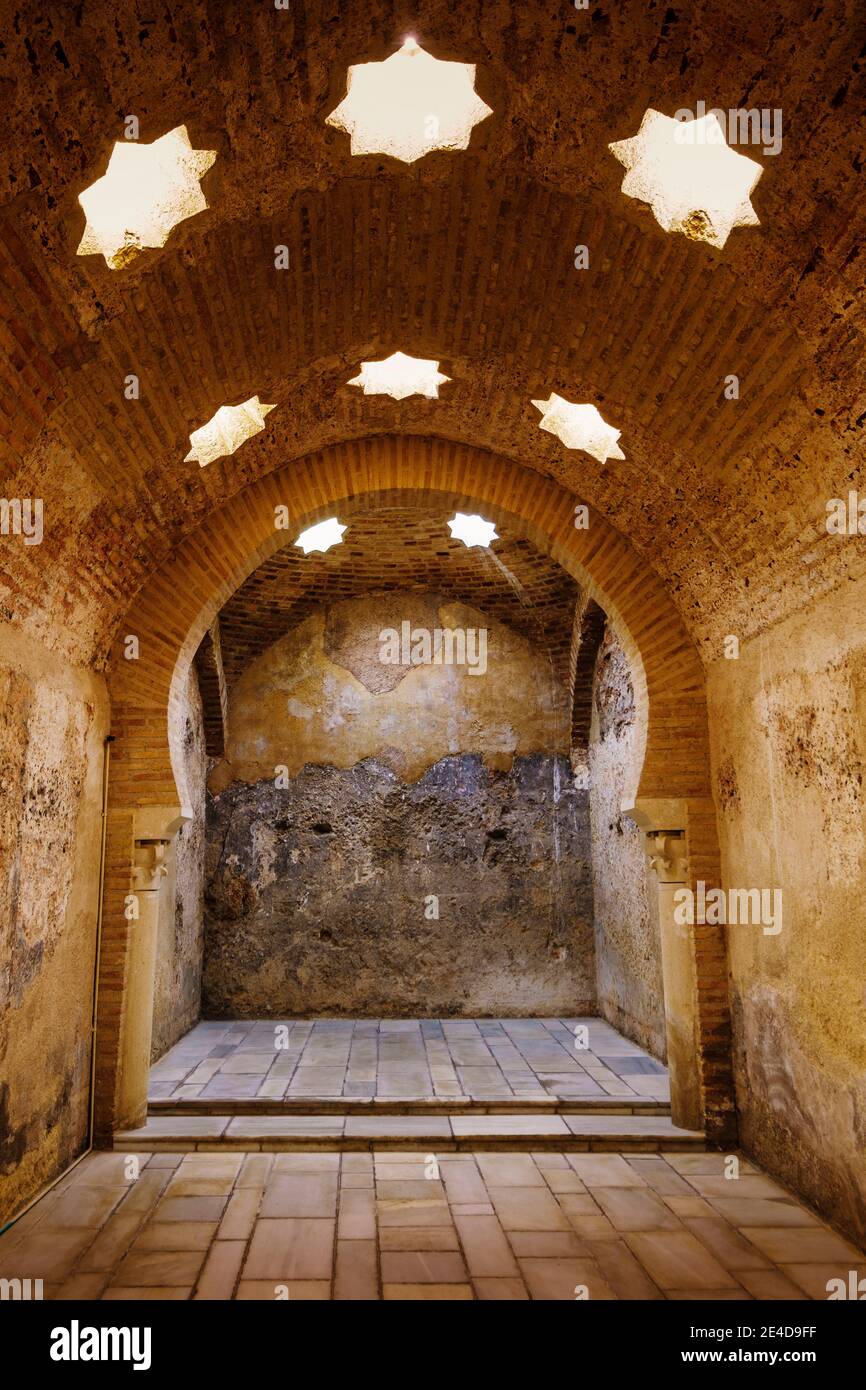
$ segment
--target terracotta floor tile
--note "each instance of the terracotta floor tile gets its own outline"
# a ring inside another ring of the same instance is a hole
[[[717,1197],[710,1199],[717,1213],[732,1225],[739,1228],[758,1227],[788,1227],[819,1226],[820,1222],[811,1212],[793,1201],[786,1201],[744,1197],[734,1195],[725,1198]]]
[[[747,1238],[775,1263],[799,1265],[811,1263],[844,1263],[851,1268],[862,1258],[854,1247],[830,1229],[820,1226],[816,1227],[789,1228],[749,1227]]]
[[[458,1251],[459,1245],[456,1230],[452,1225],[435,1227],[388,1227],[380,1229],[379,1234],[380,1247],[382,1251]]]
[[[469,1271],[473,1279],[480,1277],[514,1277],[519,1273],[510,1247],[497,1217],[481,1215],[471,1216],[455,1215],[455,1224]]]
[[[529,1297],[525,1284],[520,1278],[482,1278],[473,1280],[473,1285],[477,1299],[483,1301],[526,1301]]]
[[[778,1270],[769,1268],[756,1270],[738,1270],[738,1279],[755,1300],[805,1300],[809,1297],[803,1290],[783,1273]]]
[[[205,1258],[204,1251],[142,1251],[128,1253],[111,1279],[111,1287],[168,1287],[172,1286],[187,1287],[194,1284]]]
[[[666,1291],[673,1290],[723,1289],[737,1286],[737,1280],[727,1272],[691,1232],[663,1232],[627,1234],[624,1241],[657,1286]]]
[[[468,1284],[419,1284],[398,1283],[383,1285],[383,1296],[386,1301],[467,1301],[473,1299],[472,1287]]]
[[[141,1229],[130,1248],[134,1254],[143,1251],[189,1251],[206,1250],[216,1236],[217,1222],[161,1222],[153,1220],[146,1223]]]
[[[855,1282],[866,1280],[866,1263],[861,1256],[859,1261],[852,1262],[844,1260],[826,1263],[781,1263],[781,1273],[812,1299],[819,1300],[827,1300],[831,1291],[837,1291],[838,1287],[828,1288],[831,1281],[842,1279],[847,1302],[850,1297],[853,1271]],[[863,1288],[858,1290],[858,1301],[862,1301],[862,1296],[866,1291],[866,1283]]]
[[[260,1219],[256,1224],[242,1276],[244,1280],[263,1280],[272,1279],[277,1281],[330,1279],[332,1272],[335,1221],[321,1218],[285,1218],[281,1219]]]
[[[565,1258],[525,1258],[520,1260],[520,1269],[531,1298],[535,1300],[575,1301],[585,1288],[590,1300],[611,1300],[616,1296],[592,1260]]]
[[[568,1155],[571,1165],[590,1191],[600,1187],[645,1187],[644,1181],[625,1160],[622,1156],[614,1153],[594,1154],[577,1153]]]
[[[546,1257],[551,1258],[585,1257],[589,1252],[587,1245],[576,1237],[575,1233],[568,1231],[519,1232],[508,1232],[508,1239],[515,1256],[519,1258]]]
[[[619,1231],[682,1230],[682,1224],[654,1192],[646,1188],[608,1187],[596,1187],[594,1195],[596,1201],[613,1226]]]
[[[368,1301],[378,1299],[379,1295],[378,1280],[378,1257],[375,1239],[367,1240],[338,1240],[337,1248],[334,1297],[338,1300]]]
[[[315,1217],[330,1218],[336,1215],[338,1186],[336,1172],[319,1174],[272,1175],[265,1189],[259,1210],[260,1218],[301,1217]]]
[[[412,1285],[427,1283],[436,1285],[466,1282],[468,1275],[460,1252],[426,1251],[415,1252],[405,1251],[383,1251],[381,1255],[381,1270],[383,1286],[405,1283]]]
[[[331,1299],[331,1284],[329,1280],[322,1281],[308,1280],[269,1281],[265,1280],[242,1280],[237,1286],[236,1299],[246,1301],[326,1301]]]
[[[615,1228],[589,1194],[574,1194],[564,1193],[559,1196],[558,1201],[572,1228],[580,1239],[602,1239],[607,1238],[616,1239],[618,1234]]]
[[[513,1153],[478,1153],[476,1157],[477,1166],[483,1180],[487,1187],[494,1186],[498,1188],[513,1186],[523,1188],[536,1187],[547,1191],[547,1186],[543,1177],[529,1154]]]
[[[198,1301],[231,1299],[243,1262],[246,1246],[245,1240],[220,1240],[214,1242],[209,1251],[195,1290],[194,1299]]]
[[[504,1229],[508,1231],[525,1231],[568,1230],[569,1223],[560,1205],[546,1187],[542,1189],[513,1187],[489,1187],[489,1193],[497,1215]]]
[[[628,1300],[661,1300],[663,1295],[623,1240],[609,1240],[587,1241],[587,1251],[592,1257],[617,1298]]]
[[[447,1202],[434,1199],[393,1200],[377,1201],[377,1216],[380,1227],[439,1226],[452,1226],[452,1220]]]
[[[372,1189],[343,1189],[340,1196],[338,1220],[338,1237],[339,1241],[352,1240],[375,1240],[377,1227],[376,1212],[376,1200]]]
[[[183,1222],[220,1221],[227,1202],[227,1195],[221,1196],[208,1195],[206,1196],[163,1197],[154,1209],[155,1220],[162,1222],[174,1221]]]
[[[103,1301],[139,1302],[144,1301],[187,1301],[192,1295],[192,1286],[183,1287],[179,1286],[111,1286],[105,1290],[102,1296]]]

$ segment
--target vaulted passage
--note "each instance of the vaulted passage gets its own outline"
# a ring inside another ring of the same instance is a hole
[[[866,946],[863,935],[866,588],[862,454],[866,414],[861,32],[845,6],[676,9],[424,3],[399,17],[388,3],[175,4],[170,11],[94,2],[3,20],[0,96],[8,133],[0,161],[0,1286],[66,1300],[855,1299],[866,1275]]]

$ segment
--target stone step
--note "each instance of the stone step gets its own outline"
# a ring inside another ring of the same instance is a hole
[[[502,1114],[468,1113],[389,1115],[378,1111],[374,1114],[292,1114],[244,1116],[220,1115],[152,1115],[142,1128],[118,1132],[114,1137],[114,1148],[123,1151],[174,1150],[218,1151],[228,1149],[254,1151],[320,1150],[361,1151],[394,1149],[420,1151],[513,1150],[653,1152],[705,1148],[703,1132],[679,1129],[664,1115],[566,1114],[512,1113]]]
[[[249,1116],[310,1115],[420,1115],[465,1113],[480,1114],[531,1114],[670,1115],[670,1103],[666,1101],[609,1097],[582,1099],[564,1099],[553,1096],[529,1097],[464,1097],[450,1098],[425,1096],[411,1097],[318,1097],[258,1098],[150,1099],[148,1107],[148,1115],[198,1116],[207,1115]]]

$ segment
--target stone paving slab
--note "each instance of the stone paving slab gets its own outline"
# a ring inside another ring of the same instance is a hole
[[[667,1068],[600,1018],[534,1019],[355,1020],[351,1019],[212,1021],[198,1024],[151,1068],[150,1100],[209,1104],[234,1099],[415,1099],[442,1097],[471,1100],[612,1098],[639,1101],[669,1102]]]
[[[737,1178],[724,1179],[725,1154],[580,1154],[558,1151],[475,1153],[403,1149],[362,1153],[186,1153],[181,1150],[149,1153],[88,1155],[0,1238],[0,1278],[42,1278],[47,1300],[258,1299],[574,1301],[576,1285],[585,1285],[591,1300],[802,1300],[827,1298],[833,1280],[866,1279],[866,1257],[743,1157]],[[697,1219],[683,1213],[683,1203],[698,1203],[711,1214]]]

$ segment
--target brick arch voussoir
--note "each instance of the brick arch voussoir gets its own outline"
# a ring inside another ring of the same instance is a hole
[[[220,608],[256,567],[287,543],[288,532],[275,527],[275,508],[286,507],[291,533],[343,504],[387,492],[410,491],[445,494],[449,500],[482,506],[503,526],[516,521],[528,538],[570,572],[608,615],[631,663],[645,748],[640,784],[632,789],[634,799],[708,796],[708,763],[703,670],[697,653],[660,580],[605,519],[591,512],[587,530],[574,527],[574,496],[543,475],[481,450],[437,440],[383,436],[329,448],[263,477],[228,502],[189,536],[143,588],[126,616],[114,647],[110,673],[116,742],[112,803],[134,807],[179,805],[182,815],[190,813],[181,779],[172,768],[170,729],[174,728],[179,699],[194,652]],[[124,637],[138,638],[138,660],[125,660]]]

